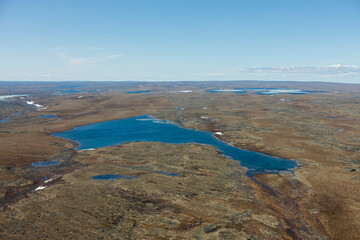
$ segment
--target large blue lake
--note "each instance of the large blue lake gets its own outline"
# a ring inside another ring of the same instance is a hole
[[[217,139],[212,133],[182,128],[168,121],[155,119],[147,115],[143,115],[135,117],[97,123],[76,127],[71,130],[52,134],[53,136],[65,138],[79,143],[79,150],[91,149],[116,145],[129,142],[144,141],[159,142],[175,144],[180,144],[193,143],[210,145],[215,147],[226,156],[234,160],[240,161],[241,165],[247,168],[252,172],[275,171],[279,171],[288,170],[297,166],[295,161],[279,158],[264,154],[240,149]]]
[[[298,95],[312,93],[325,92],[323,91],[311,91],[296,89],[275,88],[274,88],[238,88],[234,89],[212,89],[206,90],[206,92],[217,93],[227,93],[231,92],[236,93],[244,93],[246,92],[251,93],[255,93],[261,95],[272,95],[287,94]]]

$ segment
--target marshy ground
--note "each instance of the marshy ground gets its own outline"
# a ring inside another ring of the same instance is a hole
[[[1,85],[0,95],[19,94],[29,94],[24,100],[18,97],[8,101],[0,101],[2,118],[10,118],[9,122],[0,122],[0,179],[1,188],[0,237],[7,239],[182,239],[360,239],[360,193],[359,189],[360,173],[360,85],[308,83],[230,82],[196,83],[180,83],[100,83],[74,84],[67,93],[67,86],[54,86],[48,83],[23,86],[15,88],[11,85]],[[222,140],[240,148],[264,153],[297,161],[301,166],[292,173],[254,175],[254,180],[246,176],[246,171],[238,162],[227,159],[212,147],[192,144],[177,145],[147,142],[131,143],[89,151],[74,151],[75,145],[67,140],[50,136],[51,133],[67,130],[85,124],[135,116],[149,114],[157,118],[170,120],[183,127],[223,134],[218,136]],[[211,93],[204,90],[219,88],[248,88],[252,87],[300,89],[314,91],[327,91],[298,95],[291,94],[271,95],[260,95],[252,92],[238,93],[225,92]],[[132,179],[92,180],[91,177],[103,174],[117,174],[137,177]],[[33,167],[32,163],[45,160],[60,161],[58,165],[46,167]],[[39,110],[24,102],[30,100],[48,108]],[[40,115],[55,115],[59,118],[39,118]],[[179,176],[166,175],[159,172],[175,173]],[[128,92],[151,91],[129,94]]]

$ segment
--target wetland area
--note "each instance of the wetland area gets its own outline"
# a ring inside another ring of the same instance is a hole
[[[360,239],[360,84],[231,81],[223,82],[6,82],[0,82],[0,239],[6,239]]]

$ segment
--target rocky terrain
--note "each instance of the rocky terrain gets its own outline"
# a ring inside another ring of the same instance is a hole
[[[98,83],[76,84],[66,93],[69,87],[39,84],[14,86],[7,84],[0,85],[0,95],[21,94],[29,95],[0,102],[2,120],[9,117],[9,121],[0,122],[0,237],[6,239],[260,239],[360,239],[360,193],[359,188],[360,174],[360,85],[316,83],[257,82],[239,82],[177,83]],[[240,148],[264,153],[297,161],[300,166],[293,171],[276,174],[258,174],[249,178],[238,162],[226,158],[211,147],[191,144],[178,145],[136,142],[89,151],[75,151],[76,144],[60,138],[52,137],[51,133],[67,130],[80,125],[135,116],[149,113],[157,118],[170,120],[182,127],[222,133],[219,138]],[[250,91],[239,93],[226,92],[212,93],[204,90],[219,88],[270,88],[298,89],[316,91],[301,95],[294,94],[260,95]],[[103,174],[119,174],[132,179],[94,180],[90,177]],[[32,162],[58,160],[58,165],[47,167],[33,167]],[[127,91],[152,91],[129,95]],[[59,118],[39,118],[40,115],[53,115]],[[40,108],[25,102],[31,101],[44,107]]]

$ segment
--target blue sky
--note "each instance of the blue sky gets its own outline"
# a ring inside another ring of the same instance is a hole
[[[0,80],[146,80],[166,81],[177,80],[278,80],[301,81],[327,81],[360,83],[360,0],[354,0],[130,0],[126,1],[116,0],[30,0],[0,0]]]

